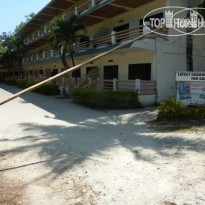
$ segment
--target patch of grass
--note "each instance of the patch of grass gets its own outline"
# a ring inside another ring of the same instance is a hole
[[[183,133],[204,133],[205,131],[205,120],[184,120],[186,119],[173,120],[169,119],[171,120],[157,120],[149,121],[146,123],[150,124],[150,129],[156,131],[174,132]]]

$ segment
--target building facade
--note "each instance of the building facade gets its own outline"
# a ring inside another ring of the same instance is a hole
[[[43,79],[54,75],[64,70],[61,60],[61,49],[57,50],[52,50],[48,41],[51,32],[48,24],[57,16],[67,19],[73,15],[78,15],[79,19],[86,27],[86,31],[90,41],[89,47],[85,42],[78,42],[75,46],[76,53],[75,58],[76,65],[126,42],[131,39],[146,33],[147,29],[143,25],[143,19],[146,14],[155,9],[174,5],[187,7],[187,1],[183,0],[148,0],[144,1],[128,0],[52,0],[49,4],[42,9],[18,34],[24,36],[26,46],[24,50],[23,65],[23,73],[24,77],[42,78]],[[169,37],[155,34],[136,42],[98,60],[97,60],[65,77],[68,79],[90,79],[81,84],[82,86],[91,85],[96,79],[104,83],[108,82],[111,83],[104,88],[115,87],[115,82],[117,82],[117,88],[126,89],[137,89],[144,104],[147,105],[159,102],[168,97],[172,97],[176,95],[175,78],[175,72],[180,71],[186,71],[186,36]],[[193,39],[194,43],[193,53],[194,65],[194,71],[205,71],[205,55],[203,42],[205,36],[198,36]],[[19,69],[14,67],[9,69],[5,68],[0,71],[2,75],[19,76]],[[165,13],[160,13],[156,10],[152,15],[160,17],[164,17]],[[71,60],[68,52],[66,56],[69,64],[71,65]],[[64,78],[62,82],[66,82]]]

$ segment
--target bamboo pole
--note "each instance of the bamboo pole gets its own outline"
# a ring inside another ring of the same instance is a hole
[[[16,98],[21,96],[38,88],[43,85],[48,83],[64,75],[74,71],[94,61],[118,50],[126,46],[135,42],[136,41],[140,40],[153,33],[154,32],[158,31],[166,27],[167,26],[163,26],[163,27],[156,29],[138,37],[129,41],[126,43],[122,45],[117,46],[117,47],[112,49],[108,51],[98,55],[78,65],[68,69],[52,77],[30,87],[19,92],[4,100],[0,102],[0,105],[2,105]]]

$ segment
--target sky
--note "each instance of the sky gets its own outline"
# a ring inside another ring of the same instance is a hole
[[[9,32],[9,31],[13,32],[16,26],[20,24],[21,21],[25,21],[25,15],[27,15],[33,12],[36,13],[38,12],[52,0],[0,0],[1,1],[0,12],[0,34],[3,32]]]

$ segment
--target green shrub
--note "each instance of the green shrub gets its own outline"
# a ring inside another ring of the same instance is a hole
[[[71,95],[74,101],[75,102],[89,107],[96,108],[116,109],[120,109],[133,108],[141,107],[141,105],[138,99],[137,93],[133,91],[116,91],[100,90],[81,88],[77,88],[73,90]]]
[[[47,85],[44,85],[40,87],[35,90],[34,91],[34,92],[38,92],[45,95],[59,95],[60,93],[58,86],[50,84],[45,84]]]
[[[176,102],[176,99],[172,98],[171,98],[162,102],[158,108],[159,112],[158,117],[159,120],[176,119],[205,119],[205,106],[188,106],[180,102]]]
[[[11,78],[5,78],[4,81],[4,83],[11,85],[16,85],[16,83],[17,83],[15,79]]]
[[[59,95],[60,93],[58,86],[50,84],[46,84],[34,90],[34,92],[36,92],[46,95]],[[25,87],[27,88],[32,86],[38,83],[33,81],[32,81],[28,81],[25,83]]]
[[[198,106],[198,105],[193,107],[192,106],[191,111],[194,116],[196,116],[196,118],[201,119],[205,119],[205,106]]]
[[[59,95],[60,93],[58,86],[50,84],[45,84],[47,85],[44,85],[40,87],[33,91],[36,92],[46,95]],[[36,84],[37,84],[37,82],[31,81],[18,80],[17,82],[16,80],[9,78],[7,78],[3,81],[6,83],[12,85],[18,85],[19,88],[28,88]]]
[[[25,84],[25,88],[31,87],[32,86],[36,84],[37,84],[37,82],[31,81],[26,81]]]
[[[17,80],[17,84],[19,88],[26,88],[26,84],[25,86],[26,82],[23,80]]]

